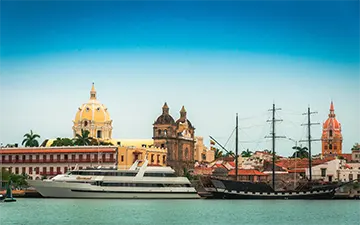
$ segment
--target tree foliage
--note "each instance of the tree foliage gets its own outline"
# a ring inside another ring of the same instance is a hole
[[[251,157],[253,153],[251,150],[250,152],[248,148],[247,150],[242,152],[241,155],[243,157]]]
[[[76,136],[74,140],[74,144],[80,146],[86,146],[91,145],[91,142],[93,138],[91,137],[89,137],[90,132],[87,130],[85,130],[81,129],[81,134],[76,134]]]
[[[223,152],[221,150],[217,149],[216,148],[215,153],[214,155],[215,159],[219,159],[219,158],[223,157]]]
[[[295,150],[295,152],[294,152],[292,157],[295,158],[308,158],[309,156],[308,149],[307,147],[295,146],[291,148]]]
[[[25,145],[25,147],[38,147],[39,145],[38,140],[35,139],[40,138],[40,135],[39,135],[35,133],[34,134],[32,130],[30,130],[30,133],[27,133],[23,136],[25,137],[23,141],[22,140],[22,145],[26,144]]]

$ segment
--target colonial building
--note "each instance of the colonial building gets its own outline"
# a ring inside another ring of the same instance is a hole
[[[9,148],[0,148],[0,164],[1,168],[6,168],[11,172],[17,174],[28,174],[31,179],[40,179],[43,177],[52,177],[58,174],[62,174],[78,166],[79,169],[91,166],[113,167],[116,166],[116,157],[117,147],[109,146],[71,146],[67,147],[53,147],[49,148],[43,147]]]
[[[191,123],[187,118],[187,113],[183,105],[180,114],[180,118],[176,122],[173,118],[169,113],[169,108],[166,102],[162,109],[162,113],[153,124],[153,134],[154,146],[157,147],[167,148],[167,164],[173,168],[178,174],[182,174],[184,168],[191,169],[194,167],[194,154],[195,140],[194,133],[195,129]]]
[[[112,121],[110,117],[109,113],[106,107],[97,100],[97,95],[93,82],[92,88],[90,92],[90,98],[88,102],[83,104],[78,109],[75,118],[73,122],[73,132],[74,138],[77,134],[81,134],[81,130],[87,130],[90,132],[89,136],[103,141],[106,140],[110,140],[112,136]]]
[[[337,155],[342,154],[342,142],[343,140],[341,132],[341,125],[337,119],[335,117],[333,101],[332,103],[331,101],[329,117],[328,118],[323,124],[323,128],[321,140],[322,142],[322,155],[325,156]]]
[[[203,141],[203,137],[196,137],[195,140],[195,148],[194,157],[195,161],[199,162],[200,163],[204,162],[205,163],[209,163],[214,161],[215,152],[214,151],[209,149],[205,146]]]
[[[121,169],[129,169],[136,160],[140,160],[143,162],[146,158],[148,161],[148,166],[166,166],[166,161],[167,149],[163,148],[151,147],[145,147],[126,146],[128,147],[122,146],[124,147],[118,147],[118,168]],[[143,163],[138,164],[141,166],[142,164]]]

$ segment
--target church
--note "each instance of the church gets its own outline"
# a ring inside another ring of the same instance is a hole
[[[187,119],[187,113],[183,105],[180,111],[180,118],[175,121],[169,112],[169,108],[166,102],[162,108],[162,113],[156,120],[153,125],[153,134],[154,146],[157,147],[167,148],[167,164],[173,168],[178,174],[182,174],[186,168],[188,170],[194,168],[195,140],[195,129],[191,122]]]
[[[330,112],[328,116],[328,118],[323,124],[323,128],[321,140],[322,144],[322,156],[326,157],[327,156],[338,156],[343,153],[342,152],[342,142],[343,140],[341,130],[341,125],[337,119],[335,117],[334,109],[334,105],[332,101],[331,100],[330,108]]]

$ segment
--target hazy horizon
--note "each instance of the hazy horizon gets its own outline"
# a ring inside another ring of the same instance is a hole
[[[342,125],[343,143],[343,152],[349,152],[355,142],[360,142],[360,120],[359,1],[336,2],[154,2],[72,2],[1,2],[1,52],[0,101],[2,107],[0,121],[0,142],[4,144],[21,143],[24,134],[32,130],[41,135],[41,140],[60,137],[72,137],[72,122],[79,106],[88,101],[91,83],[95,82],[98,100],[107,106],[113,122],[113,139],[150,139],[152,135],[152,124],[161,113],[161,108],[166,100],[170,108],[170,114],[177,120],[182,105],[186,107],[188,118],[196,128],[195,135],[204,137],[205,143],[209,147],[209,134],[224,144],[235,127],[235,113],[239,114],[240,151],[248,148],[252,151],[271,148],[271,140],[263,138],[270,133],[270,124],[266,123],[270,116],[273,102],[282,109],[276,116],[284,121],[277,124],[276,133],[297,140],[306,139],[306,116],[302,115],[310,104],[311,111],[318,111],[312,117],[312,122],[320,122],[321,126],[312,126],[312,135],[315,140],[321,137],[322,124],[328,117],[330,102],[334,102],[336,117]],[[285,156],[292,155],[294,142],[278,139],[276,151]],[[312,154],[321,153],[321,142],[313,142]],[[234,150],[234,137],[227,144]]]

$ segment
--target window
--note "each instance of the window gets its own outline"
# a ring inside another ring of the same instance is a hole
[[[332,144],[329,144],[329,149],[332,150]]]
[[[75,161],[75,154],[72,154],[72,160]]]
[[[206,154],[202,154],[202,160],[206,160]]]
[[[36,174],[39,174],[39,167],[36,167],[35,170]]]
[[[50,174],[53,174],[53,167],[50,167]]]
[[[161,144],[161,148],[165,148],[165,144]]]
[[[79,161],[82,161],[83,159],[83,155],[81,153],[79,156]]]
[[[99,130],[97,132],[97,138],[102,138],[102,132],[103,131]]]
[[[29,174],[32,174],[33,170],[33,168],[31,167],[29,167]]]
[[[152,154],[151,157],[151,163],[154,163],[154,154]]]
[[[334,150],[337,150],[337,146],[335,144],[334,146]]]
[[[26,172],[26,167],[22,167],[22,174],[25,174]]]
[[[61,172],[61,167],[57,167],[57,173],[60,174]]]
[[[360,174],[357,174],[357,179],[360,180]]]
[[[68,155],[64,155],[64,159],[67,160],[68,160]]]
[[[17,154],[15,157],[16,162],[17,161],[19,161],[19,156]]]
[[[167,163],[166,162],[166,157],[167,156],[163,155],[163,164]]]
[[[29,160],[32,161],[32,155],[29,155]]]
[[[3,154],[2,159],[2,161],[5,161],[5,156]]]
[[[349,174],[349,181],[352,181],[353,179],[353,174]]]
[[[326,168],[321,168],[321,176],[324,177],[326,176]]]
[[[84,121],[84,126],[86,127],[88,125],[88,121]]]
[[[161,130],[159,128],[158,133],[158,135],[161,135]]]
[[[124,155],[121,155],[121,162],[124,162]]]
[[[25,155],[22,155],[22,160],[25,161]]]
[[[329,135],[331,138],[333,135],[332,130],[330,130]]]
[[[159,165],[160,161],[160,155],[158,153],[157,158],[157,162]]]
[[[66,173],[68,169],[66,168],[68,167],[64,167],[64,173]]]
[[[326,144],[324,148],[326,151],[328,148],[328,146]]]
[[[15,169],[15,174],[19,174],[19,168],[17,166]]]
[[[43,167],[43,173],[46,174],[47,172],[47,168],[45,167]]]

